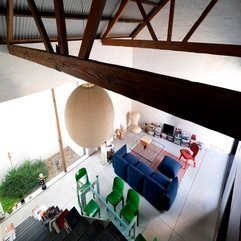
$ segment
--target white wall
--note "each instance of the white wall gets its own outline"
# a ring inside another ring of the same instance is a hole
[[[27,159],[31,159],[46,158],[54,154],[58,147],[56,130],[51,93],[50,91],[44,91],[35,96],[35,94],[5,102],[0,105],[0,111],[1,115],[0,122],[0,144],[1,148],[0,153],[1,165],[0,180],[11,166],[8,157],[8,152],[11,154],[13,166]]]
[[[55,70],[47,68],[38,64],[22,59],[9,54],[5,45],[0,45],[0,102],[5,101],[24,96],[35,93],[65,84],[73,82],[77,80],[76,78]],[[41,44],[34,44],[33,47],[41,47]]]
[[[66,130],[64,120],[64,113],[65,105],[69,95],[77,85],[77,80],[80,85],[84,81],[28,61],[12,56],[7,53],[6,47],[0,46],[0,69],[1,73],[0,78],[0,115],[0,157],[1,161],[0,168],[0,180],[2,180],[8,170],[11,166],[8,156],[8,152],[11,153],[13,165],[20,163],[26,159],[47,158],[59,151],[56,123],[52,98],[51,88],[55,88],[55,93],[64,147],[68,145],[80,155],[83,150],[71,140]],[[96,41],[91,55],[91,59],[102,60],[105,62],[118,64],[128,66],[132,66],[132,49],[128,48],[102,47],[100,41]],[[113,102],[115,114],[114,129],[119,128],[122,124],[125,128],[127,124],[126,114],[131,111],[131,100],[111,91],[107,91]],[[81,42],[72,42],[70,45],[70,53],[77,56]],[[29,47],[43,49],[42,44],[30,44]]]

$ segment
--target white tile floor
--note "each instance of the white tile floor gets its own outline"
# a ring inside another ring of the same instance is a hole
[[[225,171],[228,155],[203,147],[196,158],[197,162],[196,168],[190,167],[185,174],[179,188],[175,202],[169,211],[165,212],[161,212],[152,207],[142,196],[140,206],[140,223],[137,229],[137,233],[142,232],[148,241],[151,241],[156,235],[159,241],[213,241],[218,211],[220,195],[222,187],[222,182]],[[111,191],[113,179],[115,175],[111,164],[101,164],[100,159],[100,152],[98,151],[85,160],[79,160],[78,165],[74,167],[66,174],[62,174],[60,178],[52,184],[48,183],[48,188],[44,191],[40,190],[39,194],[24,205],[1,223],[1,233],[3,234],[7,224],[12,222],[16,226],[31,214],[32,209],[39,204],[44,204],[48,206],[56,205],[63,209],[66,208],[70,209],[74,206],[78,207],[76,194],[74,189],[75,181],[74,175],[78,169],[84,166],[87,168],[90,178],[93,179],[99,174],[101,194],[104,196]],[[114,143],[116,151],[125,143],[130,147],[138,140],[139,136],[128,132],[123,140],[115,140]],[[165,150],[170,152],[175,155],[179,156],[179,151],[181,147],[158,137],[158,141],[162,142],[165,146]],[[125,186],[125,196],[129,187],[127,183]]]

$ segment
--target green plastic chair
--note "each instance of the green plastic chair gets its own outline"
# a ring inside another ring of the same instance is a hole
[[[120,213],[120,217],[122,217],[129,223],[132,221],[135,216],[137,216],[137,227],[139,223],[139,207],[140,199],[139,195],[135,190],[131,189],[129,189],[127,193],[126,203],[124,207],[121,209]]]
[[[92,199],[83,207],[79,196],[79,192],[80,192],[89,186],[90,184],[87,171],[86,168],[82,168],[75,174],[75,178],[77,183],[77,191],[78,201],[81,211],[82,216],[84,214],[88,216],[93,217],[98,213],[100,218],[100,208],[99,206],[94,199]]]
[[[135,241],[147,241],[140,232],[135,239]]]
[[[83,209],[83,211],[87,216],[92,217],[96,216],[97,212],[99,217],[100,217],[100,208],[99,206],[94,199],[91,199],[86,205]]]
[[[86,168],[81,168],[75,175],[75,177],[77,185],[77,190],[82,190],[80,189],[84,190],[89,184],[90,186],[90,184]]]
[[[147,241],[141,233],[139,233],[135,239],[135,241]],[[158,241],[157,237],[156,237],[152,240],[154,241]]]
[[[116,176],[114,179],[112,188],[112,192],[107,195],[106,198],[106,202],[111,204],[114,208],[114,211],[116,211],[116,207],[122,200],[122,208],[124,205],[124,197],[123,193],[124,189],[124,182],[120,177]]]

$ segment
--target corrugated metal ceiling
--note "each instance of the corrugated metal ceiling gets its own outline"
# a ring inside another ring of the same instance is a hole
[[[29,9],[28,4],[26,0],[14,0],[13,38],[13,40],[21,41],[40,41],[40,35]],[[75,38],[82,39],[87,22],[87,18],[89,14],[92,2],[92,0],[64,0],[64,10],[68,17],[66,17],[66,25],[68,38]],[[54,1],[52,0],[35,0],[36,5],[41,16],[45,27],[50,39],[57,39],[57,32],[55,16]],[[107,0],[102,16],[102,19],[98,28],[97,37],[100,37],[104,32],[109,22],[115,14],[120,6],[121,0]],[[127,23],[118,22],[108,36],[128,36],[139,24],[131,21]],[[121,15],[121,18],[143,20],[142,16],[135,2],[130,1]],[[0,15],[0,39],[2,43],[6,40],[6,21],[5,17],[6,13],[6,1],[0,0],[0,7],[3,9]],[[153,6],[146,4],[142,4],[147,14],[150,12]],[[152,0],[152,2],[160,2],[157,0]]]

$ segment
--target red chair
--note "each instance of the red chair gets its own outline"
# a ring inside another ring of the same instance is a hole
[[[185,166],[183,168],[185,169],[187,165],[188,160],[192,160],[194,164],[194,168],[196,166],[196,162],[195,158],[198,153],[199,149],[198,145],[194,142],[190,144],[190,150],[186,149],[180,149],[180,154],[181,152],[179,159],[179,161],[182,157],[186,159]]]

